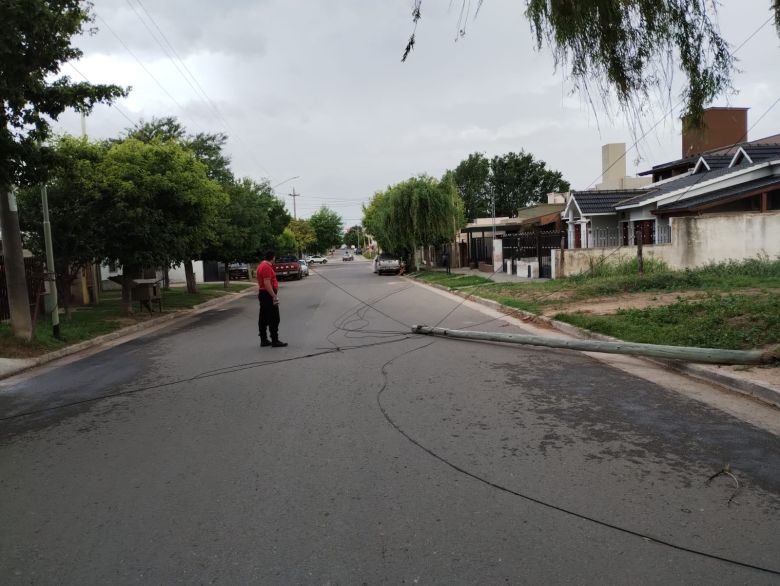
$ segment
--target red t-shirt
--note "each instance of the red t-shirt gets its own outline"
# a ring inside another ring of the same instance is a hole
[[[267,261],[263,261],[257,268],[257,279],[258,285],[261,291],[265,290],[264,283],[264,279],[269,278],[271,279],[271,284],[275,292],[278,288],[278,283],[275,272],[272,265]]]

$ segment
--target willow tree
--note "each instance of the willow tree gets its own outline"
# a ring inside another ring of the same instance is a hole
[[[631,114],[639,114],[648,97],[657,90],[668,93],[676,69],[686,78],[680,97],[683,117],[692,124],[701,124],[704,109],[714,98],[730,89],[735,66],[727,41],[721,36],[717,22],[717,0],[526,0],[526,16],[539,49],[548,48],[554,55],[556,66],[567,70],[576,88],[591,100],[598,95],[607,103],[610,95],[615,95],[622,109]],[[458,27],[460,36],[465,35],[466,22],[477,14],[485,1],[462,0]],[[415,28],[404,51],[402,61],[407,58],[415,42],[415,34],[421,15],[422,0],[415,0],[412,17]],[[772,0],[770,7],[780,34],[780,0]]]
[[[395,253],[405,258],[410,269],[416,268],[415,252],[419,247],[432,245],[436,246],[452,241],[463,224],[463,205],[454,185],[450,180],[440,181],[428,176],[422,175],[407,180],[392,186],[382,193],[376,194],[364,212],[364,224],[368,232],[372,234],[384,251]]]

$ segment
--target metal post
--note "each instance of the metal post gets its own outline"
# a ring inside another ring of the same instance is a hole
[[[45,246],[47,277],[50,282],[50,290],[52,310],[51,317],[53,336],[58,339],[60,338],[60,330],[58,306],[58,294],[56,280],[56,272],[54,262],[53,247],[49,214],[47,191],[45,182],[41,187],[41,192],[43,216],[43,226]]]

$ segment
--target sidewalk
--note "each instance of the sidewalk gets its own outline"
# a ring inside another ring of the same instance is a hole
[[[496,273],[491,273],[483,272],[477,269],[471,269],[467,267],[460,267],[458,268],[453,268],[449,271],[454,274],[473,276],[478,276],[486,278],[498,283],[513,283],[532,282],[547,281],[548,279],[522,277],[505,273],[503,270]],[[432,269],[428,269],[436,272],[445,272],[445,270],[439,267]]]
[[[693,364],[637,357],[645,361],[725,388],[732,392],[758,399],[764,403],[780,408],[780,367],[753,367],[718,365]],[[466,291],[452,290],[447,287],[414,279],[418,284],[439,289],[513,316],[552,328],[558,333],[574,338],[620,342],[621,340],[580,328],[554,319],[504,305],[492,300],[475,295],[478,287]],[[451,269],[451,273],[462,275],[481,276],[498,283],[514,283],[536,281],[540,280],[513,276],[502,273],[491,274],[468,268]],[[444,272],[437,268],[435,272]]]
[[[29,369],[103,345],[121,343],[126,338],[142,333],[167,326],[171,321],[194,315],[228,303],[242,297],[256,292],[256,288],[250,288],[245,291],[227,294],[207,301],[191,308],[168,313],[150,320],[116,330],[110,333],[70,345],[64,348],[32,358],[0,358],[0,380],[7,378]]]

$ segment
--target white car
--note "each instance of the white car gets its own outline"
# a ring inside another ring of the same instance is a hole
[[[328,260],[320,255],[312,255],[308,260],[309,263],[326,264]]]
[[[299,259],[299,263],[301,267],[301,272],[302,276],[309,276],[309,269],[307,261],[303,259]]]
[[[401,269],[401,262],[399,258],[393,255],[383,253],[374,258],[374,268],[373,272],[379,275],[386,273],[400,274]]]

